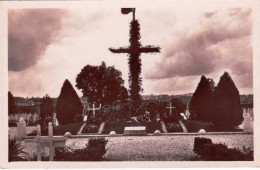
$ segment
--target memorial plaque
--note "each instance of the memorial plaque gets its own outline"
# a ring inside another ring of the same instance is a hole
[[[124,135],[146,135],[147,134],[146,129],[146,127],[144,126],[138,126],[136,127],[125,127],[124,131]]]

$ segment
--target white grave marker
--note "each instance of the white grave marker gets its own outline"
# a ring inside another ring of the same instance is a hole
[[[17,135],[16,136],[18,140],[22,139],[23,136],[24,138],[27,134],[26,129],[26,123],[22,117],[21,117],[18,123],[17,124]]]
[[[146,127],[144,126],[138,126],[136,127],[125,127],[124,131],[124,135],[146,135],[147,134],[146,131]]]
[[[49,161],[53,161],[54,159],[54,147],[62,147],[64,146],[67,139],[67,137],[57,137],[53,136],[53,129],[52,124],[53,123],[49,122],[48,129],[48,136],[38,136],[36,137],[37,149],[37,161],[41,161],[41,152],[43,147],[49,147]],[[37,126],[37,130],[40,130],[40,126]]]

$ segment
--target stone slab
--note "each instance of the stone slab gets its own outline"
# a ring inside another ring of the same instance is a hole
[[[147,134],[146,129],[146,127],[144,126],[138,126],[136,127],[125,127],[124,131],[124,135],[146,135]]]

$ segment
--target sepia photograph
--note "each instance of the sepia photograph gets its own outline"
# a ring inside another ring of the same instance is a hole
[[[127,3],[96,1],[83,2],[75,2],[71,5],[46,5],[41,3],[14,7],[6,7],[7,50],[6,55],[7,89],[2,92],[8,94],[8,100],[6,108],[8,121],[8,138],[8,164],[27,162],[44,162],[53,161],[53,164],[63,161],[68,162],[104,163],[109,162],[153,162],[157,161],[164,162],[174,161],[207,162],[217,161],[228,162],[240,161],[252,163],[255,161],[254,130],[255,119],[253,77],[254,67],[253,6],[235,6],[207,4],[197,5],[189,5],[167,1],[158,1]]]

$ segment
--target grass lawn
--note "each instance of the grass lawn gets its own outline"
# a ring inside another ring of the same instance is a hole
[[[60,125],[55,127],[53,127],[53,131],[54,135],[59,136],[63,136],[66,132],[70,132],[73,135],[77,135],[77,132],[80,130],[81,126],[85,123],[81,122],[77,122],[79,123],[73,123],[64,125]],[[29,136],[36,136],[36,130],[31,133],[27,135]],[[44,134],[42,135],[46,135],[48,134]]]
[[[154,133],[155,130],[160,130],[162,133],[162,128],[160,122],[144,122],[137,124],[132,123],[128,123],[124,121],[119,121],[121,122],[107,122],[105,125],[103,132],[103,134],[108,134],[112,131],[114,131],[118,134],[122,134],[124,133],[124,129],[125,127],[136,126],[146,126],[147,133]]]

